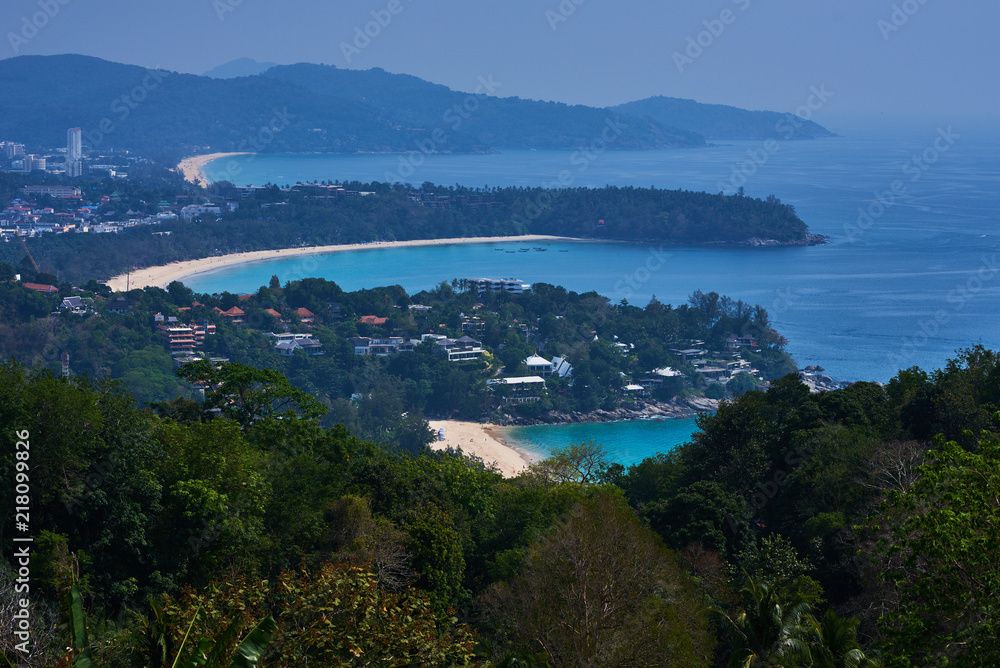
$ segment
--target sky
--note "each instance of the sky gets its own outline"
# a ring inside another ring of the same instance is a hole
[[[790,112],[808,104],[819,123],[858,117],[924,115],[946,120],[971,117],[992,120],[1000,109],[997,67],[1000,63],[1000,4],[993,0],[622,0],[294,0],[173,0],[153,3],[130,0],[4,0],[0,9],[0,57],[80,53],[119,62],[197,74],[240,57],[285,64],[308,62],[409,74],[462,91],[473,91],[483,79],[496,83],[496,94],[603,107],[660,94],[742,107]]]

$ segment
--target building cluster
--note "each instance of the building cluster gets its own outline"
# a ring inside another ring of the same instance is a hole
[[[181,323],[178,318],[173,316],[164,316],[161,312],[154,315],[157,330],[164,339],[167,349],[172,353],[191,353],[204,344],[206,336],[210,336],[216,334],[216,325],[205,319],[199,319],[189,324]]]
[[[708,383],[725,383],[735,376],[745,372],[762,382],[762,374],[743,358],[743,351],[755,351],[759,349],[759,345],[752,334],[738,335],[733,334],[728,337],[724,350],[710,351],[702,341],[690,341],[686,347],[676,347],[669,350],[683,365],[688,365]]]
[[[375,194],[374,192],[350,190],[339,185],[334,185],[310,183],[303,183],[299,182],[290,188],[290,192],[303,194],[310,198],[319,199],[353,198],[370,196]],[[248,196],[261,189],[251,186],[241,189],[241,195]]]
[[[190,205],[186,196],[180,196],[173,202],[162,201],[155,205],[156,213],[147,213],[128,210],[123,216],[108,208],[122,200],[118,192],[91,198],[87,197],[80,188],[70,185],[30,185],[21,189],[22,197],[16,198],[5,205],[0,202],[0,236],[7,242],[17,233],[24,237],[33,237],[45,234],[80,233],[113,233],[140,225],[153,225],[182,219],[190,221],[196,218],[210,216],[214,219],[221,214],[222,206],[234,207],[236,203],[221,203],[208,200]],[[43,198],[50,198],[41,204]],[[169,234],[169,231],[155,234]]]
[[[308,333],[275,333],[271,332],[268,336],[272,342],[278,354],[284,357],[293,357],[299,349],[309,356],[320,356],[324,354],[322,343],[314,338]]]
[[[0,170],[21,173],[41,172],[73,178],[89,174],[96,174],[122,179],[127,178],[129,167],[142,160],[126,150],[102,149],[91,149],[85,153],[83,143],[83,132],[80,127],[67,129],[66,146],[47,149],[37,153],[28,152],[24,144],[13,141],[0,141]]]
[[[466,195],[440,195],[420,192],[409,195],[408,199],[412,202],[427,207],[449,209],[460,207],[491,209],[496,205],[493,193],[474,193]]]
[[[506,292],[512,294],[523,294],[531,291],[531,284],[525,283],[518,279],[508,278],[499,279],[483,278],[477,278],[475,279],[466,279],[469,288],[475,290],[480,294],[484,294],[488,292],[495,293],[499,293]]]
[[[446,357],[449,362],[465,362],[479,360],[484,352],[481,342],[467,336],[455,340],[442,335],[429,333],[423,335],[418,339],[408,339],[401,337],[353,337],[349,339],[356,355],[388,356],[395,353],[410,352],[426,341],[431,341],[435,346],[434,350],[439,354]]]

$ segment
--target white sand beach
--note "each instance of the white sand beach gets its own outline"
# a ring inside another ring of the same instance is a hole
[[[441,451],[450,447],[462,450],[464,454],[478,456],[487,464],[494,464],[505,477],[514,477],[535,461],[530,456],[509,446],[503,438],[497,434],[495,425],[460,421],[445,420],[441,421],[429,421],[430,427],[436,431],[443,430],[445,440],[432,443],[430,448]]]
[[[570,238],[541,235],[523,235],[508,237],[491,237],[459,238],[367,243],[306,247],[239,253],[180,262],[137,270],[129,275],[119,275],[107,281],[107,285],[116,291],[141,288],[153,286],[165,288],[173,281],[181,281],[192,276],[246,263],[305,255],[390,248],[461,244],[514,242],[525,243],[552,241],[577,241]]]
[[[205,187],[211,183],[204,171],[204,167],[210,162],[218,159],[242,155],[250,155],[250,153],[244,152],[233,152],[229,153],[217,153],[190,157],[183,160],[179,163],[176,169],[182,173],[186,181]]]

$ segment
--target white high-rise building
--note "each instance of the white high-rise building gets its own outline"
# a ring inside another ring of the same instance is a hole
[[[82,157],[82,132],[80,127],[70,128],[67,133],[67,162],[72,161],[79,161]]]
[[[5,153],[5,157],[8,159],[13,159],[23,157],[25,154],[23,144],[18,144],[9,142],[4,145]]]

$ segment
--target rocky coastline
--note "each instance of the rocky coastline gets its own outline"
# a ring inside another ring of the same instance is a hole
[[[498,426],[524,426],[614,422],[636,420],[677,418],[690,419],[703,412],[713,412],[717,410],[719,401],[702,397],[675,398],[668,402],[661,402],[650,400],[640,401],[629,407],[623,407],[610,411],[600,409],[590,412],[572,412],[552,411],[536,417],[509,416],[493,422]]]

